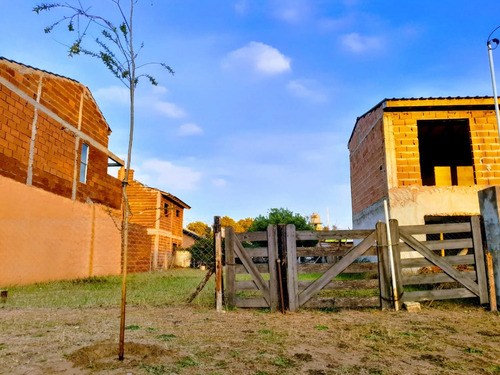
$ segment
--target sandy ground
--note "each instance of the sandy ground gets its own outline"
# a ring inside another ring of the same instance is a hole
[[[336,312],[306,311],[285,314],[243,309],[221,313],[193,306],[159,307],[127,307],[125,361],[117,361],[118,344],[119,308],[44,309],[0,308],[0,374],[7,374],[227,374],[307,374],[311,375],[332,374],[500,374],[500,315],[486,311],[481,307],[446,306],[434,306],[415,313],[405,311],[393,312],[344,310]]]

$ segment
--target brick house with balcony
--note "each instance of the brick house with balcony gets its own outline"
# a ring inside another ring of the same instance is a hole
[[[134,170],[130,170],[129,175],[129,183],[127,191],[131,213],[130,222],[145,227],[150,238],[150,256],[147,257],[150,262],[149,269],[145,263],[143,268],[135,271],[145,271],[169,268],[172,264],[175,250],[183,246],[183,217],[184,209],[190,209],[190,206],[172,194],[145,185],[134,179]],[[123,179],[125,171],[123,167],[119,173],[119,178]]]
[[[391,215],[404,225],[465,220],[469,216],[480,214],[478,191],[490,186],[500,184],[500,149],[493,97],[453,97],[449,98],[418,98],[384,99],[357,120],[348,143],[350,166],[353,228],[373,228],[378,220],[384,220],[383,200],[388,199]]]
[[[87,87],[77,81],[0,57],[0,239],[0,250],[2,257],[0,264],[0,285],[6,285],[120,273],[121,254],[120,233],[113,224],[112,215],[120,217],[121,199],[121,182],[108,174],[108,164],[123,165],[123,161],[108,149],[108,141],[111,130]]]

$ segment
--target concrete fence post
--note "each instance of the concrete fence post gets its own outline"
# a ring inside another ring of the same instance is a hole
[[[496,299],[499,300],[500,292],[500,212],[499,210],[500,206],[499,202],[500,196],[500,186],[493,186],[478,192],[481,215],[483,216],[488,251],[492,257],[493,268],[495,287]]]

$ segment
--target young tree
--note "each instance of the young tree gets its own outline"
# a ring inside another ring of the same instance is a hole
[[[135,89],[141,77],[147,78],[154,85],[158,84],[152,75],[145,73],[138,73],[139,69],[149,64],[138,65],[138,54],[144,45],[136,48],[133,25],[134,15],[134,8],[138,0],[130,0],[128,4],[120,0],[110,0],[115,6],[116,14],[107,16],[91,13],[91,7],[84,7],[81,0],[75,1],[74,6],[71,2],[59,3],[41,3],[32,10],[37,13],[58,9],[64,12],[64,15],[45,29],[45,33],[50,33],[57,25],[66,24],[69,32],[75,33],[74,41],[68,48],[68,52],[71,57],[82,54],[96,58],[102,62],[110,71],[116,77],[129,89],[130,109],[129,137],[125,176],[122,182],[122,193],[124,216],[122,227],[123,269],[120,333],[119,359],[124,360],[124,338],[126,295],[127,259],[128,249],[128,233],[130,210],[127,193],[127,187],[131,162],[134,128]],[[96,30],[100,36],[95,39],[93,48],[84,47],[84,43],[92,30]],[[170,74],[175,73],[168,65],[161,63],[153,63],[163,66]],[[111,21],[112,17],[116,18],[118,22]]]

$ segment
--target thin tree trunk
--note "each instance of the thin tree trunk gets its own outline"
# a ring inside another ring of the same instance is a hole
[[[125,326],[126,304],[126,287],[128,251],[128,236],[130,209],[127,193],[127,188],[131,161],[134,126],[134,108],[135,86],[135,58],[133,46],[133,31],[132,26],[133,16],[134,0],[131,0],[129,25],[130,27],[129,31],[130,53],[131,58],[130,63],[130,84],[129,88],[130,92],[130,125],[129,140],[127,160],[125,175],[122,185],[122,193],[124,209],[124,218],[122,240],[123,238],[123,259],[122,282],[121,316],[120,323],[119,350],[119,360],[124,360],[124,340]]]

